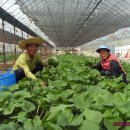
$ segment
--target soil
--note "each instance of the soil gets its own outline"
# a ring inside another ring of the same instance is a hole
[[[14,62],[7,62],[4,64],[5,63],[0,63],[0,70],[7,70],[8,68],[12,68],[14,64]]]

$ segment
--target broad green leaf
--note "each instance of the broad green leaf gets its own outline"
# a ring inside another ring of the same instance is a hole
[[[81,89],[81,84],[77,83],[73,84],[71,84],[71,87],[73,91],[77,91]]]
[[[14,116],[10,118],[13,119],[17,119],[17,122],[21,122],[24,123],[25,122],[27,118],[26,117],[27,113],[26,112],[22,112],[22,111],[18,113],[18,116]]]
[[[126,108],[122,107],[119,107],[117,108],[120,113],[127,115],[127,111],[128,112]]]
[[[61,110],[62,111],[63,111],[67,108],[72,107],[75,105],[71,105],[59,104],[59,105],[55,107],[51,107],[50,111],[52,112],[56,112]]]
[[[130,126],[127,126],[123,129],[126,130],[130,130]]]
[[[46,125],[47,130],[64,130],[57,124],[55,124],[48,122]]]
[[[4,111],[3,110],[3,108],[0,108],[0,112]]]
[[[29,92],[23,91],[18,91],[13,94],[13,98],[19,102],[22,102],[24,98],[30,98],[31,97]]]
[[[48,115],[47,121],[51,120],[52,119],[56,117],[54,116],[57,116],[60,112],[65,110],[65,109],[73,106],[74,105],[69,105],[61,104],[55,107],[51,107],[50,110],[49,117]]]
[[[0,91],[0,102],[3,101],[3,100],[8,98],[12,93],[7,91]]]
[[[13,122],[8,123],[10,124],[0,124],[0,130],[18,130],[18,126]]]
[[[124,93],[118,92],[117,91],[114,95],[114,96],[113,100],[115,105],[118,106],[122,105],[126,100],[124,95],[122,94]]]
[[[16,123],[12,122],[11,121],[8,125],[10,128],[10,130],[17,130],[18,129],[18,125]]]
[[[102,120],[102,113],[101,112],[88,109],[85,109],[85,111],[83,113],[86,119],[87,120],[88,120],[98,125]]]
[[[18,118],[23,117],[24,117],[28,114],[26,112],[22,112],[22,111],[18,113]]]
[[[35,127],[31,130],[46,130],[41,126],[36,126],[38,127]]]
[[[81,124],[83,121],[83,114],[82,114],[75,116],[72,121],[71,125],[73,126],[77,126],[81,125]]]
[[[47,116],[46,122],[47,121],[48,121],[52,120],[56,117],[62,112],[58,111],[53,111],[55,112],[51,111]]]
[[[24,129],[27,130],[32,130],[33,128],[32,120],[30,119],[29,119],[25,121],[24,124]]]
[[[25,130],[25,129],[21,127],[17,130]]]
[[[21,122],[22,123],[26,122],[27,118],[25,117],[20,117],[22,118],[18,118],[17,121],[17,122]]]
[[[19,86],[20,85],[16,84],[10,87],[9,88],[8,90],[12,92],[16,90],[19,90]]]
[[[104,104],[103,106],[102,102],[96,102],[92,104],[91,105],[91,109],[98,110],[96,111],[100,111],[104,110]]]
[[[120,114],[119,111],[116,110],[113,114],[113,117],[119,117]]]
[[[114,80],[114,81],[118,83],[122,80],[122,76],[119,77],[112,80]],[[121,84],[122,84],[122,83],[121,82]],[[124,84],[124,83],[123,82],[123,84]]]
[[[125,128],[123,129],[126,130],[130,130],[130,120],[127,120],[126,123],[127,123]]]
[[[105,127],[109,130],[117,130],[122,126],[114,126],[114,123],[117,122],[123,122],[123,121],[120,117],[116,117],[112,119],[104,119],[103,124],[104,122]]]
[[[43,96],[43,91],[44,87],[37,87],[35,86],[32,91],[33,92],[32,95],[35,95],[33,96],[38,95],[41,96],[39,95]]]
[[[68,75],[67,77],[67,81],[71,82],[75,82],[82,83],[84,81],[82,77],[77,75]]]
[[[84,120],[79,130],[99,130],[100,127],[98,127],[100,126],[88,120]]]
[[[56,88],[60,88],[61,89],[67,86],[67,82],[63,80],[55,80],[53,83]]]
[[[35,116],[33,119],[33,123],[34,127],[40,126],[42,122],[39,116]]]
[[[99,71],[98,71],[94,69],[92,69],[89,74],[91,75],[89,76],[96,77],[100,76],[100,75]]]
[[[11,130],[9,125],[5,124],[0,124],[0,130]],[[13,130],[13,129],[12,128],[12,130]]]
[[[74,91],[70,89],[68,89],[64,91],[60,94],[60,97],[65,97],[66,98],[74,93]]]
[[[113,101],[114,97],[112,94],[107,94],[109,95],[105,95],[101,98],[103,99],[103,104],[106,106],[113,106],[114,105]]]
[[[22,108],[23,103],[25,100],[23,98],[23,102],[15,102],[15,106],[20,108],[21,106]]]
[[[60,98],[60,95],[58,94],[48,93],[47,96],[47,98],[53,100],[58,100],[56,99]]]
[[[76,108],[81,109],[89,108],[91,104],[91,100],[88,93],[86,92],[85,92],[81,94],[74,95],[73,100],[73,102]]]
[[[35,106],[32,102],[28,101],[24,101],[23,104],[22,109],[26,112],[30,112],[35,110]]]
[[[59,114],[57,121],[57,123],[61,126],[65,126],[70,124],[72,120],[73,116],[72,111],[69,109],[67,109],[63,111],[62,110],[61,114]]]
[[[117,108],[118,110],[124,114],[126,114],[130,115],[130,100],[129,100],[124,103],[124,104]]]
[[[12,102],[5,104],[3,108],[3,113],[4,115],[8,115],[12,113],[15,107],[15,104]]]
[[[112,118],[113,116],[112,117],[113,111],[113,109],[106,109],[103,114],[103,117],[106,118]]]
[[[128,85],[125,87],[125,89],[130,90],[130,84],[126,84]]]

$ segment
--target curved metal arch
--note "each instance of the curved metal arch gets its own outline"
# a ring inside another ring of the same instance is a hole
[[[43,10],[41,13],[37,13],[39,10],[36,11],[36,12],[34,12],[35,15],[41,15],[42,16],[43,12],[48,12]],[[53,8],[53,11],[57,11],[57,6],[54,5],[52,5],[56,7],[52,7],[50,8],[51,11],[51,8]],[[33,9],[33,7],[37,7],[38,8],[43,6],[43,4],[42,4],[39,6],[38,7],[34,4],[34,6],[27,9],[31,9],[32,8]],[[68,4],[72,3],[73,2],[68,0]],[[60,3],[58,6],[62,5],[63,3]],[[84,2],[81,2],[83,4],[83,7],[85,3]],[[44,15],[44,17],[49,15]],[[45,8],[46,6],[44,6]],[[42,3],[42,2],[39,2]],[[66,1],[65,4],[66,4]],[[53,2],[52,3],[53,3]],[[82,9],[82,8],[81,8]],[[43,17],[42,18],[43,18]]]
[[[23,5],[21,5],[22,8],[28,6],[27,10],[24,12],[29,15],[30,14],[33,20],[37,19],[36,24],[38,26],[44,31],[45,30],[47,34],[47,35],[51,35],[57,44],[61,46],[66,44],[67,46],[71,45],[72,46],[83,44],[83,43],[86,39],[86,43],[87,42],[100,36],[103,36],[117,30],[121,28],[129,25],[130,21],[127,17],[128,16],[130,11],[126,12],[125,9],[125,6],[127,10],[128,8],[127,3],[123,0],[103,0],[97,8],[99,12],[96,17],[96,10],[92,13],[90,17],[85,21],[88,16],[93,8],[94,8],[96,4],[99,0],[92,0],[88,1],[88,0],[81,1],[83,0],[75,0],[75,2],[72,0],[48,0],[50,1],[44,0],[37,0],[36,2],[33,0],[29,0],[28,2]],[[87,6],[90,1],[93,1],[92,2],[89,7],[89,9]],[[73,38],[71,37],[75,37],[73,43],[71,42]],[[121,1],[125,2],[121,4],[118,3]],[[27,2],[24,0],[16,0],[18,1],[22,1]],[[28,4],[33,1],[35,2],[32,4]],[[67,44],[69,40],[71,44]],[[81,30],[80,26],[82,26]],[[40,3],[38,4],[35,3]]]
[[[89,33],[87,36],[89,37]],[[99,20],[101,20],[100,18]],[[105,15],[106,15],[106,14],[105,13]],[[93,31],[94,31],[94,30],[93,29]],[[108,30],[107,29],[107,31],[108,31]],[[115,29],[115,31],[116,31],[116,30]],[[97,32],[98,32],[98,31],[97,30]],[[112,31],[111,30],[111,32],[112,32]]]
[[[33,36],[37,36],[37,34],[35,33],[30,29],[24,25],[12,16],[3,9],[0,7],[0,18],[4,20],[13,25],[15,25],[15,27],[17,27],[26,32]],[[3,16],[3,14],[4,14],[4,15]]]

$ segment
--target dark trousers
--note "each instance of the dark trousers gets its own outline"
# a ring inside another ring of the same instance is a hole
[[[17,82],[23,78],[26,77],[25,74],[24,70],[22,69],[24,68],[20,68],[16,70],[15,69],[16,78],[16,82]],[[32,71],[30,71],[34,74],[39,71],[42,71],[43,67],[42,63],[37,63],[35,69]]]

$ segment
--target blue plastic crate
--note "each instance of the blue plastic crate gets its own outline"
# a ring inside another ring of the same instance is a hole
[[[0,74],[0,90],[2,90],[6,89],[10,86],[14,84],[16,84],[16,77],[14,72],[11,72],[10,70],[5,73]]]

